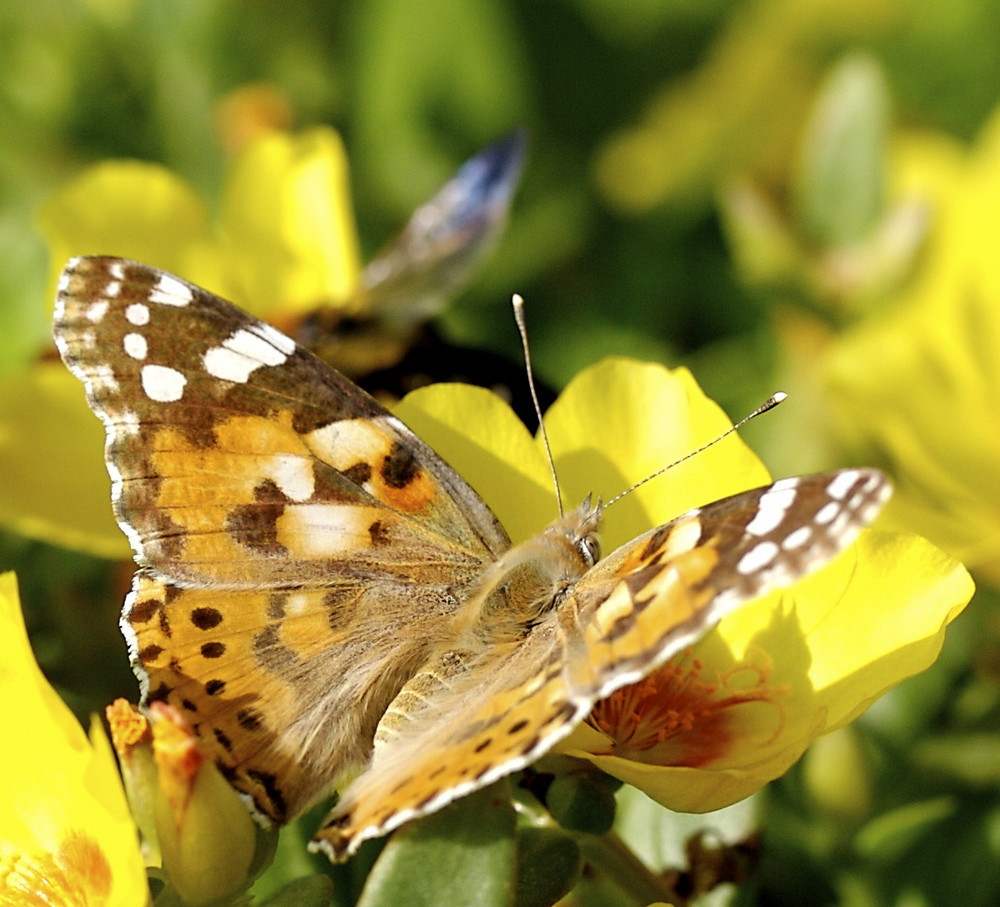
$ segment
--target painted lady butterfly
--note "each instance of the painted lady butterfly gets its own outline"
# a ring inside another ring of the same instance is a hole
[[[261,817],[281,823],[299,814],[341,778],[356,773],[313,844],[340,859],[371,839],[518,769],[543,754],[587,716],[595,701],[638,679],[698,638],[724,614],[821,566],[852,541],[890,495],[889,483],[875,470],[857,469],[786,479],[709,504],[646,533],[599,560],[600,505],[584,504],[516,548],[480,497],[420,439],[357,387],[276,330],[203,290],[153,268],[113,257],[71,260],[59,283],[54,332],[63,359],[86,386],[88,401],[105,424],[115,512],[140,565],[120,621],[146,701],[166,700],[188,714],[205,750]]]

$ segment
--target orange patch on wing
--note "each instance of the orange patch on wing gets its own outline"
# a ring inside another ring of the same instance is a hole
[[[427,510],[433,503],[437,495],[437,486],[425,470],[417,470],[403,487],[393,487],[380,478],[377,482],[376,497],[391,507],[405,513],[421,513]]]

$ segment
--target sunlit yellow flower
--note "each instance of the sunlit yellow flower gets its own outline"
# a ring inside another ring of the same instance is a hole
[[[853,720],[883,692],[934,662],[948,625],[972,595],[972,582],[961,566],[921,538],[870,530],[830,565],[790,588],[755,601],[726,619],[695,646],[635,686],[610,697],[558,750],[591,760],[606,772],[635,785],[672,809],[697,812],[712,810],[744,798],[787,770],[815,738]],[[724,430],[730,424],[718,408],[703,396],[688,372],[622,360],[608,360],[579,374],[545,417],[567,501],[576,503],[591,491],[606,498]],[[488,392],[440,385],[409,396],[397,411],[447,457],[486,499],[517,542],[552,518],[555,505],[541,446],[506,407]],[[738,437],[730,437],[644,486],[608,511],[603,533],[605,551],[693,506],[769,481],[765,469]]]
[[[1000,579],[1000,414],[1000,271],[996,266],[995,238],[1000,227],[1000,111],[996,112],[972,151],[965,153],[954,143],[927,135],[902,142],[894,167],[895,179],[908,193],[926,196],[934,212],[933,227],[919,273],[882,316],[873,318],[839,337],[830,349],[826,373],[829,395],[838,417],[838,433],[858,455],[888,464],[898,489],[887,510],[888,523],[922,533],[971,567]]]
[[[359,249],[349,187],[346,155],[338,135],[329,128],[316,128],[296,134],[270,131],[256,137],[233,160],[222,186],[219,223],[213,225],[208,204],[189,183],[162,166],[136,161],[104,161],[87,169],[49,200],[39,215],[39,224],[51,250],[51,289],[67,259],[73,255],[102,254],[131,258],[176,273],[232,301],[259,316],[307,310],[317,304],[344,300],[354,291],[360,271]]]
[[[6,732],[2,755],[3,794],[0,798],[0,904],[78,907],[136,907],[148,901],[148,889],[135,826],[130,816],[113,755],[99,723],[93,722],[89,739],[71,713],[48,684],[33,659],[20,611],[15,578],[10,573],[0,576],[0,695]]]

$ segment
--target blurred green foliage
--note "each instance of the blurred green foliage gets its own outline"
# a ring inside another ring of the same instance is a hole
[[[1000,98],[1000,6],[991,0],[654,0],[625,4],[606,0],[254,0],[42,0],[0,5],[0,375],[16,374],[50,349],[46,250],[33,222],[42,203],[86,164],[113,157],[164,163],[215,203],[237,129],[232,101],[250,85],[264,86],[261,101],[234,109],[289,128],[330,123],[342,133],[351,163],[354,201],[366,261],[467,156],[519,124],[532,136],[528,164],[508,232],[472,287],[438,321],[455,344],[519,356],[507,300],[514,290],[526,297],[534,357],[541,377],[558,388],[583,365],[613,353],[691,365],[700,383],[736,417],[781,383],[800,401],[750,427],[746,434],[767,463],[796,472],[836,462],[842,453],[823,418],[824,397],[809,366],[817,331],[786,314],[821,311],[830,300],[825,244],[855,240],[880,219],[889,136],[905,124],[969,142]],[[1000,900],[1000,654],[997,592],[987,586],[952,632],[939,665],[879,702],[832,752],[818,750],[758,799],[763,848],[748,882],[724,892],[737,904],[992,904]],[[135,697],[114,619],[128,572],[9,535],[0,538],[0,567],[19,571],[29,628],[40,663],[79,714],[99,709],[115,694]],[[860,50],[868,61],[849,89],[875,100],[831,136],[818,128],[816,99],[835,63]],[[725,230],[718,200],[737,177],[757,187],[752,217],[738,221],[730,200]],[[599,879],[579,903],[616,903]],[[845,310],[858,319],[871,298],[870,282]],[[667,846],[646,858],[675,866],[685,854]],[[905,280],[906,266],[892,259],[892,279]],[[841,156],[823,156],[840,140]]]

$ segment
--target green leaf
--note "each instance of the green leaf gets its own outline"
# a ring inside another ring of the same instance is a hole
[[[428,9],[422,0],[377,0],[366,5],[366,12],[353,39],[358,51],[356,58],[355,144],[360,148],[378,148],[378,154],[358,158],[370,189],[379,193],[378,203],[404,216],[448,179],[454,159],[441,144],[441,121],[454,123],[458,132],[475,136],[478,141],[494,138],[504,128],[525,120],[525,99],[530,96],[511,7],[497,0],[439,0],[434,5],[432,28],[426,28]],[[435,123],[424,116],[429,104],[440,112]]]
[[[475,904],[479,907],[510,907],[514,902],[516,861],[515,815],[505,783],[475,793],[427,817],[404,826],[390,841],[373,868],[357,907],[394,907],[401,904],[413,907],[465,904]]]
[[[992,789],[1000,782],[1000,740],[995,732],[943,734],[927,738],[916,743],[913,753],[913,760],[917,766],[952,778],[964,784]]]
[[[608,777],[597,771],[579,771],[569,774],[557,775],[546,793],[546,804],[559,824],[565,828],[592,834],[603,834],[609,831],[614,823],[616,807],[614,788],[619,785],[613,779],[603,780]]]
[[[957,807],[955,799],[951,797],[940,797],[909,804],[878,816],[864,827],[855,838],[855,849],[864,857],[885,860],[900,856],[937,825],[955,814]]]
[[[518,837],[518,871],[515,903],[517,907],[548,907],[558,901],[574,887],[582,869],[582,856],[579,846],[571,837],[558,829],[528,827],[520,830]]]

